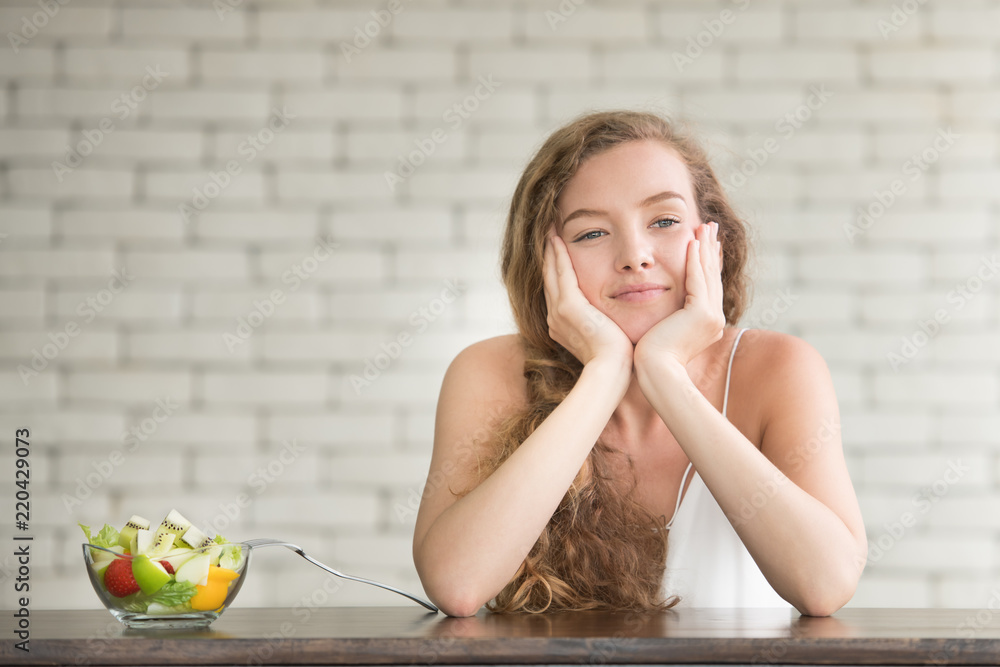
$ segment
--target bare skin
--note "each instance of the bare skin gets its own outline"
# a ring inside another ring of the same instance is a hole
[[[652,512],[669,520],[687,462],[691,461],[775,591],[805,615],[830,615],[854,594],[868,550],[862,519],[843,457],[836,398],[825,362],[808,343],[787,335],[753,329],[743,336],[734,361],[727,420],[721,414],[726,366],[736,330],[726,327],[722,310],[721,249],[715,224],[699,218],[686,168],[671,150],[654,142],[635,142],[615,147],[584,162],[559,197],[560,224],[551,230],[544,256],[544,282],[551,336],[585,365],[572,392],[496,472],[460,500],[451,491],[472,486],[475,453],[490,425],[525,403],[523,361],[515,336],[496,337],[470,346],[456,357],[445,376],[439,401],[430,474],[415,527],[414,560],[428,596],[451,616],[472,615],[507,584],[549,519],[598,438],[631,454],[638,472],[638,498]],[[745,501],[763,488],[769,490],[767,502],[745,517]]]

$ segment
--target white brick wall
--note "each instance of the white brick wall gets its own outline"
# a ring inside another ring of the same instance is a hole
[[[844,0],[833,6],[791,1],[589,0],[584,3],[409,3],[348,62],[341,50],[385,3],[247,0],[230,12],[153,0],[74,0],[15,53],[5,39],[0,62],[0,422],[6,438],[25,425],[33,432],[33,607],[95,608],[94,596],[80,574],[77,521],[121,523],[133,512],[157,519],[172,507],[208,523],[242,491],[253,501],[223,532],[231,537],[282,536],[363,575],[418,589],[408,547],[414,518],[404,511],[421,488],[430,452],[436,394],[449,359],[474,340],[512,330],[496,253],[506,207],[520,169],[550,130],[587,109],[629,106],[683,115],[702,131],[723,181],[746,176],[731,194],[755,228],[759,281],[747,321],[803,336],[825,355],[840,397],[846,453],[875,550],[853,605],[980,607],[1000,581],[1000,345],[1000,280],[982,260],[997,253],[1000,89],[994,42],[1000,17],[996,2],[923,5],[892,31],[890,2]],[[276,552],[254,564],[265,573],[244,588],[243,603],[291,605],[322,593],[323,604],[407,604],[360,584],[322,592],[326,577]],[[155,427],[110,478],[68,512],[63,495],[144,423]],[[447,139],[393,192],[383,176],[438,127]],[[243,170],[188,223],[177,211],[231,159]],[[22,383],[17,370],[72,322],[81,329],[36,377]],[[305,450],[258,494],[247,480],[291,439]],[[350,381],[402,333],[413,339],[360,391]],[[444,113],[474,93],[480,75],[500,84],[457,128]],[[61,183],[51,166],[94,136],[104,118],[114,125]],[[250,159],[241,149],[283,107],[295,117]],[[18,0],[0,7],[0,33],[17,32],[38,5]],[[465,291],[431,320],[410,319],[438,296],[448,280],[460,282]],[[920,504],[954,458],[971,468],[930,505]],[[130,108],[120,101],[142,83],[147,66],[169,73]],[[781,147],[747,177],[745,160],[770,138]],[[872,207],[897,178],[906,188],[884,211]],[[134,277],[123,291],[108,291],[112,271],[125,266]],[[158,397],[178,404],[163,423],[150,422]],[[949,320],[928,338],[920,327],[942,308]],[[918,520],[898,538],[887,532],[909,510]],[[319,238],[337,244],[323,262],[311,259]],[[767,310],[782,292],[796,297],[783,314]],[[819,85],[832,95],[814,108],[802,107]],[[872,224],[850,239],[861,209],[873,214]],[[940,130],[959,135],[945,151],[933,148]],[[928,168],[913,171],[912,159],[934,150]],[[226,343],[249,318],[248,339]],[[888,354],[914,351],[895,369]],[[9,483],[0,498],[12,507]]]

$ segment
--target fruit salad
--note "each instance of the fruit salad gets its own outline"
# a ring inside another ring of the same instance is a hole
[[[149,615],[170,615],[202,611],[221,611],[231,588],[237,586],[245,565],[242,547],[219,536],[209,538],[174,509],[154,530],[147,519],[134,514],[120,531],[107,524],[95,535],[88,526],[80,525],[90,546],[90,552],[94,577],[109,595],[109,603],[124,611]]]

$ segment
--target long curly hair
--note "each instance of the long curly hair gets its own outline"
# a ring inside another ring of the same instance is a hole
[[[724,312],[728,324],[736,324],[745,308],[747,283],[745,272],[749,248],[745,225],[731,207],[702,147],[667,120],[653,113],[623,110],[583,114],[551,135],[528,163],[513,194],[502,245],[501,268],[525,357],[524,373],[527,383],[527,407],[500,422],[479,465],[480,480],[492,474],[565,398],[580,376],[583,364],[549,336],[542,273],[542,257],[547,230],[558,220],[557,201],[562,190],[585,160],[622,143],[654,139],[673,149],[688,167],[701,220],[718,222],[723,251]],[[677,596],[665,601],[660,591],[667,550],[665,517],[656,517],[633,499],[636,483],[630,458],[598,440],[548,524],[514,576],[487,607],[496,612],[532,612],[597,609],[645,611],[668,608],[679,602]]]

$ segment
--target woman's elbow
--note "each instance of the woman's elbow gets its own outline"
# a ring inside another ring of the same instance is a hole
[[[414,562],[425,593],[430,600],[446,615],[456,617],[466,617],[475,615],[485,603],[475,592],[462,585],[453,572],[448,572],[446,568],[431,568],[421,567],[422,562],[416,549],[414,555]]]
[[[484,605],[482,599],[472,591],[458,587],[454,582],[446,582],[442,585],[436,586],[424,581],[424,589],[430,599],[439,609],[444,614],[454,617],[467,617],[475,615]]]
[[[809,616],[830,616],[847,604],[853,597],[856,591],[860,574],[848,567],[840,576],[823,577],[807,590],[794,605],[801,614]]]
[[[803,615],[808,616],[816,616],[821,617],[830,616],[843,607],[851,596],[849,596],[845,599],[841,599],[837,597],[825,597],[816,596],[811,598],[804,600],[799,604],[795,605],[797,610]]]
[[[449,597],[434,602],[444,614],[453,617],[468,617],[473,616],[484,606],[479,601],[471,598],[463,598],[459,596]]]

